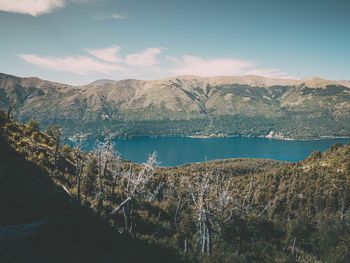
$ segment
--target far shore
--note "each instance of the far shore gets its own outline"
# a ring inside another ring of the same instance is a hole
[[[270,133],[266,135],[234,135],[220,134],[200,135],[202,134],[194,135],[183,135],[173,134],[155,135],[143,134],[122,136],[114,134],[110,134],[113,139],[130,139],[140,137],[149,137],[153,138],[164,137],[179,137],[199,139],[203,139],[226,138],[236,138],[240,137],[245,138],[262,138],[274,140],[295,141],[306,141],[317,140],[340,139],[350,139],[350,135],[348,136],[343,136],[325,135],[317,137],[290,137],[279,134],[272,134]],[[88,133],[82,134],[80,134],[82,140],[97,139],[96,133]],[[77,134],[74,135],[67,138],[67,139],[73,142],[76,141]]]

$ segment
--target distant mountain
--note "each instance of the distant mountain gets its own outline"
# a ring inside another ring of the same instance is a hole
[[[262,136],[272,134],[281,137],[304,138],[312,138],[324,136],[350,136],[350,81],[332,81],[314,77],[302,80],[267,78],[252,75],[231,77],[225,76],[211,77],[183,76],[158,80],[145,81],[141,80],[99,80],[84,86],[72,86],[43,80],[36,78],[21,78],[0,73],[0,107],[7,109],[10,97],[15,97],[15,116],[24,122],[35,117],[43,127],[50,124],[59,124],[64,126],[67,134],[73,134],[79,131],[94,133],[110,127],[115,136],[158,135],[227,136],[225,135]]]

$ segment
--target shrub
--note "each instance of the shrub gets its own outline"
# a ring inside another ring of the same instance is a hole
[[[311,153],[310,158],[314,160],[320,159],[322,157],[322,153],[319,151],[315,151]]]
[[[31,120],[27,123],[26,130],[26,134],[29,135],[36,131],[37,133],[40,130],[39,125],[36,121],[32,119],[33,120]]]
[[[0,109],[0,127],[4,126],[6,123],[6,115],[4,111]]]

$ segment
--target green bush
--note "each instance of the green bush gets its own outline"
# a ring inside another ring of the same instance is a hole
[[[39,125],[36,121],[32,119],[33,120],[30,120],[27,124],[25,131],[27,135],[31,135],[33,132],[37,132],[40,131]]]

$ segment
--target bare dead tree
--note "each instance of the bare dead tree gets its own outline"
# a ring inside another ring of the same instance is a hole
[[[9,105],[7,115],[7,119],[6,117],[7,122],[9,122],[12,116],[12,112],[15,105],[15,100],[14,96],[11,96],[9,100]]]
[[[82,173],[84,168],[85,162],[85,158],[83,153],[82,155],[82,138],[80,134],[77,136],[77,140],[73,149],[74,156],[76,169],[75,174],[76,172],[77,188],[77,199],[80,204],[81,196],[81,185]]]
[[[158,165],[156,158],[156,154],[155,152],[149,156],[147,162],[143,164],[141,169],[139,172],[135,172],[132,168],[127,172],[123,175],[125,182],[123,190],[123,196],[124,200],[111,212],[112,215],[118,212],[122,209],[124,217],[124,230],[126,233],[133,234],[133,229],[134,221],[133,223],[134,205],[134,199],[145,197],[147,193],[147,187],[154,175],[154,173]]]
[[[175,198],[176,202],[175,200],[176,205],[174,213],[172,227],[174,231],[175,230],[177,225],[178,217],[180,210],[188,203],[186,197],[187,193],[185,192],[181,189],[181,185],[180,186],[178,181],[177,183],[175,180],[171,180],[169,177],[165,184],[165,186],[163,190],[163,198]],[[180,184],[181,184],[181,180],[180,179]]]
[[[213,212],[212,210],[213,216],[213,226],[218,233],[220,238],[222,234],[222,230],[225,224],[232,218],[234,210],[238,209],[234,204],[234,200],[232,196],[231,189],[231,181],[222,174],[217,173],[214,177],[212,186],[213,192],[212,202]]]
[[[62,129],[60,126],[56,125],[49,125],[46,130],[47,134],[51,136],[53,139],[55,143],[54,150],[54,169],[57,169],[57,166],[60,153],[60,149],[62,141]]]
[[[113,145],[110,138],[105,142],[101,143],[100,143],[97,148],[96,152],[98,164],[98,185],[99,191],[97,194],[98,203],[97,208],[97,212],[99,215],[102,211],[103,205],[103,201],[105,194],[104,186],[103,184],[103,180],[106,176],[107,171],[108,167],[111,163],[115,156],[114,146]]]
[[[234,178],[229,178],[222,173],[212,171],[211,167],[195,178],[184,177],[183,181],[184,187],[189,188],[189,196],[190,201],[193,205],[192,209],[197,227],[199,236],[198,241],[200,253],[210,255],[212,246],[214,242],[220,244],[222,239],[223,229],[225,225],[231,223],[234,215],[244,217],[252,213],[259,217],[269,208],[270,203],[263,207],[255,205],[256,196],[258,192],[258,187],[254,181],[253,176],[242,192],[245,193],[243,197],[238,196],[242,191],[234,187]],[[236,190],[237,195],[233,194]]]
[[[198,227],[199,237],[199,241],[200,253],[210,255],[211,251],[211,236],[212,232],[211,225],[211,204],[210,195],[212,184],[211,186],[213,176],[209,168],[193,185],[188,181],[189,189],[189,193],[191,198],[194,205],[194,211]]]
[[[178,214],[180,207],[182,204],[183,197],[181,195],[178,201],[178,204],[177,204],[174,217],[173,224],[173,229],[177,228],[176,227]]]
[[[190,180],[195,183],[187,182],[186,183],[189,187],[189,191],[190,197],[194,206],[193,209],[198,227],[199,239],[198,237],[200,253],[210,255],[213,242],[215,241],[214,237],[219,237],[219,243],[221,239],[223,226],[230,221],[234,211],[236,208],[234,200],[231,193],[231,183],[226,177],[219,173],[212,173],[212,166],[204,172],[206,173],[200,175],[197,180]]]
[[[120,156],[117,151],[115,151],[115,155],[113,159],[112,160],[111,164],[112,182],[112,186],[111,193],[113,197],[115,194],[115,189],[117,185],[118,179],[121,179],[122,161]]]

